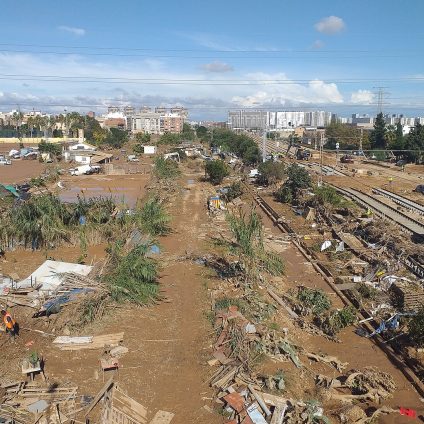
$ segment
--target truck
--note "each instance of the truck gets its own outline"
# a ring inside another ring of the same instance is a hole
[[[309,160],[311,156],[311,152],[308,150],[300,148],[298,148],[296,152],[296,159],[300,160],[304,160],[308,161]]]

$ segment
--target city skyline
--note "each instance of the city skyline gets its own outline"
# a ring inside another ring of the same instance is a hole
[[[266,6],[237,0],[229,4],[219,1],[209,5],[185,0],[176,4],[166,1],[159,14],[154,4],[130,0],[116,6],[113,16],[107,11],[112,2],[103,2],[103,6],[76,0],[73,9],[51,7],[55,4],[49,0],[40,1],[31,14],[20,13],[32,6],[30,0],[23,0],[19,8],[13,3],[4,3],[0,20],[0,35],[3,41],[0,48],[0,109],[20,108],[27,110],[33,107],[59,113],[66,107],[84,112],[88,110],[102,111],[110,104],[181,105],[189,108],[193,119],[224,119],[229,108],[271,108],[325,110],[348,116],[354,112],[375,114],[377,110],[377,89],[384,86],[383,106],[385,112],[419,116],[424,102],[423,60],[418,53],[424,33],[417,30],[405,45],[404,34],[409,34],[411,27],[419,28],[423,4],[400,8],[394,0],[370,3],[360,0],[352,8],[327,0],[303,2],[302,10],[293,3],[270,0]],[[47,15],[53,24],[40,25]],[[279,16],[276,26],[269,24]]]

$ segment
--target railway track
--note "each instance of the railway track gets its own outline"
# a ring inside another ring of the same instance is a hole
[[[377,194],[385,197],[390,199],[395,203],[412,211],[421,215],[424,215],[424,206],[420,204],[402,196],[391,192],[387,190],[379,188],[373,188],[372,191]]]
[[[416,241],[422,241],[424,238],[424,224],[409,216],[399,211],[395,208],[370,195],[358,190],[351,188],[342,188],[329,184],[332,186],[341,194],[355,201],[366,209],[370,209],[374,214],[383,219],[387,219],[392,221],[402,229],[414,237]]]
[[[354,306],[357,310],[359,316],[363,319],[368,319],[373,318],[364,309],[358,309],[358,305],[349,297],[344,294],[337,286],[334,282],[334,278],[331,272],[321,263],[317,259],[316,255],[303,243],[295,237],[291,237],[291,241],[300,252],[311,264],[316,271],[322,276],[325,281],[341,300],[346,305]],[[421,396],[424,396],[424,384],[419,375],[410,364],[410,359],[401,355],[395,351],[392,347],[388,345],[380,335],[376,335],[372,340],[387,356],[392,363],[400,370]],[[253,192],[250,187],[246,185],[249,191],[258,205],[280,230],[284,233],[288,233],[294,236],[295,232],[289,224],[283,221],[278,213],[259,195]],[[371,333],[377,328],[378,324],[372,320],[361,324],[366,327],[367,331]]]

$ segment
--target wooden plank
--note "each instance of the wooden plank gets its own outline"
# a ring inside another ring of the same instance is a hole
[[[93,336],[92,343],[78,344],[60,344],[56,345],[59,349],[69,351],[88,349],[96,349],[103,348],[107,346],[114,347],[118,346],[123,340],[124,332],[121,333],[104,335],[100,336]]]
[[[92,343],[94,337],[90,336],[78,336],[74,337],[68,336],[59,336],[54,339],[52,343],[55,344],[79,344]]]
[[[287,405],[284,405],[280,406],[276,406],[274,410],[272,418],[270,424],[282,424],[284,419],[284,417],[287,407]]]
[[[172,420],[175,414],[168,412],[160,410],[158,411],[157,411],[154,417],[150,423],[151,424],[169,424]]]
[[[113,397],[112,404],[115,409],[122,412],[126,415],[131,419],[138,423],[147,423],[147,409],[142,405],[133,399],[123,393],[119,390],[115,388],[113,393]]]
[[[113,377],[111,377],[98,393],[92,401],[89,406],[85,414],[85,420],[91,411],[97,404],[107,391],[111,389],[114,386]]]

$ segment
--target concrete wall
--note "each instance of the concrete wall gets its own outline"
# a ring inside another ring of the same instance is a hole
[[[17,144],[21,143],[26,144],[38,144],[43,140],[52,143],[74,142],[78,142],[78,138],[47,138],[41,137],[35,138],[25,137],[20,139],[16,137],[12,137],[14,138],[0,138],[0,144]]]

